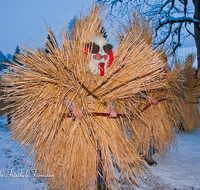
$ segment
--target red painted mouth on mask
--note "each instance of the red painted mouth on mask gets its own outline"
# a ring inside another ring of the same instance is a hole
[[[105,68],[104,69],[105,63],[101,62],[100,64],[99,62],[100,70],[100,75],[103,76],[104,76]]]

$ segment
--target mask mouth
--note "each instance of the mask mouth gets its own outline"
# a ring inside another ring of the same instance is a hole
[[[104,76],[105,68],[105,64],[106,63],[103,62],[99,63],[100,69],[100,76]]]

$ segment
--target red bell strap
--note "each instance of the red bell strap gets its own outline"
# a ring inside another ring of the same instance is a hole
[[[109,55],[109,61],[108,66],[109,68],[112,64],[114,58],[112,48]]]
[[[89,50],[85,45],[84,52],[85,57],[87,57],[87,55]]]

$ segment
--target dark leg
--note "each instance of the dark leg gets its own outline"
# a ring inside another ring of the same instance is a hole
[[[155,154],[155,147],[150,144],[149,150],[147,154],[147,155],[144,156],[145,161],[147,162],[149,166],[157,165],[157,162],[153,160],[152,156]]]
[[[97,190],[109,190],[109,189],[106,185],[106,180],[103,173],[103,167],[102,154],[98,141],[97,142],[98,151],[97,153],[98,157],[97,164],[97,169],[98,173],[97,178]]]
[[[149,155],[145,155],[144,158],[146,162],[147,162],[149,166],[153,166],[158,164],[157,163],[155,160],[154,161],[151,154],[147,154]]]
[[[98,157],[97,162],[97,172],[98,170],[97,179],[97,188],[98,190],[102,190],[102,186],[104,182],[103,175],[102,160],[101,150],[99,144],[98,140],[97,143],[98,150],[97,153]]]
[[[184,132],[185,130],[183,124],[184,123],[180,123],[178,126],[179,130]]]
[[[11,117],[12,119],[11,114],[8,114],[7,117],[7,123],[10,124],[11,124]]]

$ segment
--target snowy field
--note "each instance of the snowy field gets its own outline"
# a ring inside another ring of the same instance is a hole
[[[182,134],[177,134],[177,138],[178,146],[177,150],[170,150],[164,158],[156,154],[154,157],[158,164],[157,166],[151,166],[150,169],[151,173],[146,178],[138,190],[155,190],[153,189],[160,190],[200,190],[200,129]]]
[[[178,147],[177,151],[172,150],[163,158],[158,155],[154,155],[154,159],[158,162],[158,166],[150,166],[150,173],[141,184],[140,188],[137,190],[200,190],[200,129],[184,134],[177,134]],[[45,179],[37,180],[34,176],[30,175],[30,171],[33,170],[33,161],[22,149],[17,146],[16,142],[11,140],[11,132],[5,127],[6,123],[6,117],[2,117],[0,120],[0,183],[0,190],[46,190]],[[23,176],[27,170],[27,176],[24,176],[24,178],[18,178],[14,177],[14,173],[19,175],[21,171]],[[129,190],[125,185],[123,189]]]
[[[23,149],[18,147],[16,142],[11,140],[11,131],[10,131],[5,127],[7,123],[7,121],[6,117],[0,117],[0,190],[45,190],[47,189],[44,181],[42,180],[37,180],[34,176],[33,165],[33,161]],[[22,170],[22,174],[21,176],[25,175],[26,170],[27,171],[27,175],[22,178],[17,178],[13,176],[19,174]],[[32,171],[32,175],[30,175],[30,171]]]

